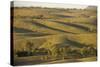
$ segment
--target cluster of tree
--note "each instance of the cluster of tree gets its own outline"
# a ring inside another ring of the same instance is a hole
[[[73,49],[74,47],[73,48],[69,46],[61,48],[58,49],[58,54],[57,52],[58,56],[60,55],[63,59],[66,58],[82,58],[86,57],[97,56],[97,50],[93,47],[90,46],[88,47],[79,48]]]
[[[43,55],[41,56],[45,55],[48,55],[48,50],[47,50],[43,48],[40,49],[36,48],[31,51],[25,50],[27,51],[17,51],[16,54],[18,57],[23,57],[32,56],[36,56]]]
[[[70,46],[60,47],[55,46],[50,49],[53,49],[49,51],[51,51],[51,54],[48,54],[53,58],[57,59],[61,59],[74,58],[83,58],[88,57],[97,56],[97,49],[91,46],[86,46],[79,48],[75,48]]]
[[[25,47],[26,48],[20,51],[17,51],[16,54],[19,58],[20,57],[33,56],[44,55],[48,55],[49,52],[50,51],[44,48],[36,48],[34,47],[34,43],[28,42],[27,43]]]
[[[96,48],[95,48],[91,46],[85,46],[81,48],[75,48],[75,50],[73,46],[73,48],[70,46],[58,47],[57,45],[50,48],[51,49],[41,48],[35,48],[33,43],[29,42],[27,42],[26,47],[26,49],[21,51],[17,51],[16,54],[18,57],[22,57],[33,56],[45,56],[50,57],[56,59],[60,57],[60,59],[73,58],[82,58],[86,57],[95,56],[97,55],[97,51]]]

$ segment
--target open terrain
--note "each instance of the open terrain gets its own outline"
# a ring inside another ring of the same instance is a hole
[[[14,44],[14,65],[34,64],[41,64],[65,62],[73,62],[90,61],[94,61],[96,60],[97,46],[97,12],[95,8],[89,9],[88,10],[89,6],[85,9],[71,9],[55,8],[51,8],[33,7],[12,7],[13,11],[14,14],[11,16],[13,19],[13,32]]]

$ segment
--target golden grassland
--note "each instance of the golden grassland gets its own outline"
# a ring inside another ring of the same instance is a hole
[[[80,9],[62,9],[50,8],[32,7],[24,8],[26,7],[14,7],[14,15],[12,16],[14,20],[13,23],[13,28],[14,44],[14,65],[33,64],[50,63],[57,62],[57,61],[62,62],[70,62],[70,60],[74,62],[75,59],[77,61],[75,62],[82,61],[92,61],[96,60],[97,44],[97,21],[96,10]],[[37,55],[37,53],[39,54],[40,52],[40,55]],[[19,55],[23,57],[21,57],[17,56]],[[35,62],[35,61],[38,62],[36,63]],[[64,60],[62,61],[59,60]],[[39,62],[36,61],[41,61]],[[29,55],[26,55],[27,54]]]

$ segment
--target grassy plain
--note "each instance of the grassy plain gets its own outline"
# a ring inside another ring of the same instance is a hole
[[[93,61],[97,59],[96,57],[97,55],[97,45],[96,41],[97,37],[97,11],[94,9],[71,9],[55,8],[51,8],[33,7],[13,7],[14,14],[13,15],[13,26],[14,48],[14,65],[37,64],[53,63],[66,62],[70,62]]]

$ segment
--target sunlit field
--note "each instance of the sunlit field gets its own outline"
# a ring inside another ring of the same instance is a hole
[[[87,8],[83,9],[73,9],[57,8],[53,8],[31,7],[12,7],[13,13],[15,13],[11,16],[13,20],[13,41],[14,61],[14,65],[21,65],[40,64],[45,64],[62,63],[77,62],[81,62],[96,61],[97,59],[97,20],[97,12],[96,7],[94,7],[88,6]]]

